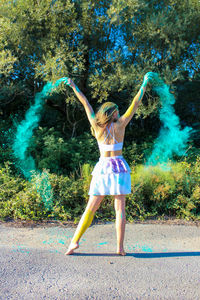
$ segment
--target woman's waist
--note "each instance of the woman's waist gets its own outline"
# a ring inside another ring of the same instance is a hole
[[[105,158],[103,157],[107,158],[116,157],[120,156],[118,157],[123,157],[122,152],[122,150],[119,150],[115,151],[100,151],[100,157]]]
[[[99,160],[103,160],[116,159],[124,159],[123,155],[119,155],[105,156],[101,155],[99,158]]]

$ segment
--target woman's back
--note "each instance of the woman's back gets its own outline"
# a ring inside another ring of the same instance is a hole
[[[97,126],[95,129],[95,136],[98,142],[100,143],[104,143],[105,137],[107,135],[108,135],[105,143],[108,144],[113,144],[117,142],[123,142],[124,138],[125,131],[125,127],[121,125],[120,121],[119,120],[117,121],[108,123],[108,124],[103,127]],[[110,135],[109,133],[110,131]]]
[[[122,154],[122,150],[124,137],[125,129],[123,126],[120,126],[120,121],[115,121],[117,122],[112,122],[108,124],[104,127],[103,128],[98,126],[97,130],[95,130],[95,134],[99,147],[102,156],[108,157],[113,156],[117,156]]]

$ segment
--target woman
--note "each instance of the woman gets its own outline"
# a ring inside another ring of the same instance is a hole
[[[79,248],[79,240],[83,234],[92,222],[94,215],[105,195],[113,195],[115,198],[116,224],[117,242],[117,254],[122,255],[126,255],[123,244],[124,240],[126,218],[125,217],[125,195],[131,193],[131,184],[130,169],[122,154],[122,150],[125,131],[125,128],[132,118],[138,106],[144,95],[148,83],[151,79],[151,71],[144,76],[144,82],[125,114],[120,117],[117,105],[111,102],[107,102],[102,105],[96,115],[95,115],[93,110],[87,99],[70,78],[66,84],[70,85],[77,97],[84,107],[93,132],[97,140],[101,155],[99,161],[96,165],[92,173],[93,176],[91,181],[89,193],[90,197],[84,213],[79,223],[66,254],[67,255],[73,254],[75,249]]]

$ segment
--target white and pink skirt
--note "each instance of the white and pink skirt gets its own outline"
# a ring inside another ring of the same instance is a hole
[[[121,156],[115,156],[111,157],[100,157],[98,163],[96,164],[92,173],[92,178],[88,195],[123,195],[131,193],[131,178],[130,174],[131,170],[128,164],[125,159]]]

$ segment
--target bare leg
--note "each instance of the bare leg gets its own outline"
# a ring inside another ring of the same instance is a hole
[[[117,254],[124,255],[122,256],[126,255],[123,245],[125,232],[126,217],[125,214],[125,195],[118,195],[120,196],[115,196],[115,202],[116,220],[116,225],[117,243]]]
[[[64,254],[68,255],[73,254],[74,250],[78,248],[79,246],[79,241],[81,237],[89,226],[91,225],[94,215],[96,211],[99,207],[104,197],[105,196],[90,196],[87,206],[83,215],[82,216],[71,242],[69,247],[66,253]]]

